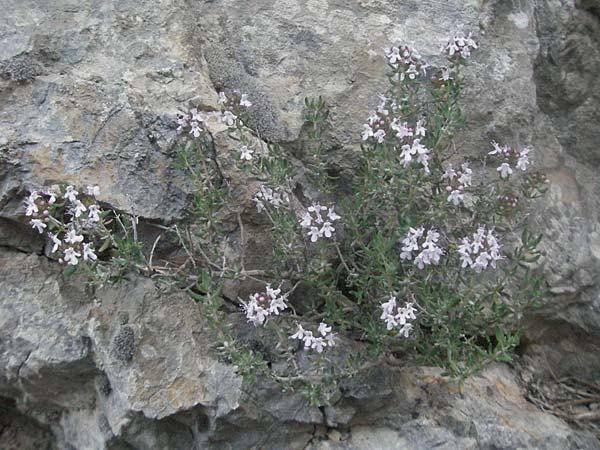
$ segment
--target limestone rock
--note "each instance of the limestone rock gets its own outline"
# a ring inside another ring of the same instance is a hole
[[[183,296],[159,297],[150,280],[138,278],[117,287],[103,289],[90,296],[79,279],[63,279],[59,266],[42,257],[44,244],[23,217],[22,198],[28,190],[59,181],[100,185],[103,204],[137,214],[147,220],[166,222],[183,219],[192,187],[172,162],[182,139],[175,134],[175,113],[194,105],[211,112],[220,89],[241,89],[254,104],[249,124],[265,141],[278,142],[297,157],[301,173],[303,98],[323,95],[331,109],[332,132],[326,138],[330,168],[341,176],[341,189],[351,174],[361,126],[385,85],[383,48],[391,43],[413,43],[433,65],[442,63],[436,56],[447,33],[460,23],[476,33],[480,46],[465,74],[468,85],[464,106],[469,126],[460,138],[462,153],[478,160],[487,152],[492,139],[517,145],[533,144],[536,165],[549,173],[552,189],[530,220],[544,233],[544,268],[551,294],[549,303],[528,317],[523,351],[541,371],[550,366],[555,374],[593,378],[600,370],[600,226],[599,150],[600,88],[596,81],[600,59],[600,9],[596,0],[461,1],[365,0],[346,2],[327,0],[188,1],[184,0],[99,2],[92,0],[0,0],[0,331],[0,405],[8,405],[10,421],[0,417],[0,449],[17,428],[37,438],[38,448],[116,449],[229,448],[303,448],[324,449],[412,448],[598,448],[598,443],[525,403],[510,372],[497,368],[467,383],[464,396],[436,388],[431,394],[417,375],[405,378],[385,368],[369,373],[324,411],[309,408],[299,396],[279,396],[267,386],[249,394],[231,368],[216,359],[196,305]],[[256,255],[265,250],[260,224],[249,207],[243,210]],[[216,132],[216,156],[226,155],[227,140]],[[233,297],[251,287],[227,286]],[[299,188],[310,194],[312,190],[299,175]],[[9,445],[31,445],[21,436]],[[144,230],[142,238],[152,241],[150,230]]]

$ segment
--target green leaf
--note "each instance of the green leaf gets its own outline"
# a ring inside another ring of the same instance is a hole
[[[63,274],[65,277],[69,277],[71,276],[76,272],[77,268],[77,266],[75,265],[69,265],[63,270]]]

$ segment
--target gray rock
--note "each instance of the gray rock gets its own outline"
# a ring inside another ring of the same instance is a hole
[[[598,448],[597,442],[527,404],[507,369],[494,369],[468,382],[464,397],[440,388],[439,377],[404,376],[383,367],[360,376],[322,411],[308,408],[300,397],[280,395],[267,386],[249,395],[231,368],[218,361],[197,306],[184,296],[160,297],[149,280],[135,278],[129,283],[99,290],[92,299],[80,279],[63,280],[59,266],[43,257],[44,243],[23,218],[22,199],[28,190],[59,181],[100,185],[102,203],[161,223],[182,219],[193,186],[172,164],[181,139],[175,136],[174,114],[192,105],[207,111],[215,108],[218,90],[242,89],[254,104],[249,123],[264,140],[278,142],[301,159],[303,98],[323,95],[331,109],[332,130],[326,138],[328,162],[342,177],[341,186],[351,177],[360,126],[385,84],[382,48],[394,42],[411,42],[436,66],[438,50],[447,33],[460,23],[475,31],[481,45],[465,74],[468,84],[464,108],[469,120],[461,151],[477,160],[488,150],[490,140],[535,146],[536,165],[547,171],[552,183],[551,191],[530,220],[546,233],[544,269],[552,295],[546,305],[527,318],[523,351],[535,367],[558,374],[593,378],[600,370],[600,226],[599,149],[600,89],[596,81],[600,60],[600,9],[596,0],[425,2],[406,0],[362,0],[358,2],[267,0],[251,2],[216,0],[193,4],[182,0],[119,2],[59,0],[0,1],[0,340],[0,397],[9,398],[27,423],[9,429],[41,429],[38,448],[284,448],[362,449],[367,448]],[[253,216],[248,192],[240,200],[254,252],[246,260],[257,263],[269,244],[260,238],[265,225]],[[232,143],[215,131],[216,154],[226,171]],[[251,286],[227,285],[231,298],[251,291]],[[328,440],[326,426],[340,429],[340,441]],[[297,179],[304,193],[314,193],[301,174]],[[153,242],[150,230],[142,238]]]

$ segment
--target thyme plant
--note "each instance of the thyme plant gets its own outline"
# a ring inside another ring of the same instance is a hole
[[[40,193],[32,193],[25,205],[33,227],[44,233],[47,224],[63,234],[48,236],[63,253],[61,261],[74,268],[79,256],[98,273],[102,266],[90,249],[94,238],[120,268],[133,268],[153,277],[162,288],[183,290],[198,301],[214,334],[218,352],[250,381],[265,377],[277,381],[286,389],[301,386],[311,403],[318,404],[326,387],[383,358],[444,367],[451,376],[464,377],[477,371],[490,361],[509,361],[519,341],[519,323],[526,309],[542,299],[544,283],[535,270],[541,237],[527,228],[528,203],[545,192],[548,180],[543,173],[530,171],[531,147],[517,148],[492,142],[485,160],[468,161],[460,157],[454,138],[465,122],[460,107],[464,67],[477,45],[471,36],[457,31],[443,47],[447,65],[434,69],[409,45],[386,49],[389,87],[380,97],[362,129],[359,163],[351,183],[352,195],[336,194],[334,181],[329,176],[324,137],[327,133],[329,112],[323,99],[306,100],[305,178],[323,194],[301,201],[295,194],[298,164],[277,144],[265,144],[245,125],[247,109],[253,106],[247,96],[238,92],[219,93],[220,111],[208,113],[193,109],[177,118],[178,130],[184,141],[177,163],[195,185],[188,223],[161,227],[179,243],[183,259],[152,264],[155,242],[149,257],[143,256],[136,238],[128,241],[135,219],[125,224],[121,214],[102,212],[87,245],[78,236],[78,225],[38,217]],[[272,247],[265,270],[245,267],[245,239],[239,188],[252,181],[256,212],[270,225],[268,240]],[[236,143],[234,179],[226,175],[217,156],[211,121],[225,128],[227,138]],[[247,298],[227,299],[222,291],[226,280],[250,281],[263,287]],[[258,347],[239,338],[239,326],[231,319],[232,303],[264,343]],[[60,192],[71,204],[64,213],[75,223],[87,206],[69,197],[69,185]],[[237,256],[228,251],[232,221],[239,232]],[[106,226],[114,221],[122,224],[117,230]],[[98,210],[88,202],[88,214]]]

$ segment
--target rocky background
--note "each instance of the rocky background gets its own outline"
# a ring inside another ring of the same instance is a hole
[[[581,401],[572,417],[556,406],[563,393],[600,391],[600,143],[600,1],[594,0],[139,0],[0,0],[0,351],[0,449],[332,449],[600,449],[595,433],[600,416],[600,402]],[[446,382],[435,369],[412,370],[381,366],[348,383],[331,406],[311,409],[300,394],[282,394],[267,384],[248,392],[231,368],[214,358],[198,306],[185,296],[160,297],[149,280],[137,277],[122,285],[88,294],[77,280],[64,280],[59,265],[43,256],[44,243],[26,223],[21,201],[29,189],[65,180],[78,185],[99,184],[104,204],[141,215],[142,221],[169,223],[182,219],[191,189],[172,164],[177,148],[174,115],[192,105],[211,111],[220,89],[241,89],[254,103],[250,125],[265,141],[278,142],[301,160],[303,99],[322,94],[331,107],[333,128],[327,156],[333,171],[349,176],[361,126],[385,81],[382,48],[392,43],[412,43],[435,65],[439,46],[458,23],[475,32],[480,46],[467,73],[465,108],[470,120],[461,151],[476,158],[489,150],[489,140],[535,146],[535,162],[552,180],[550,192],[532,218],[544,232],[545,270],[552,294],[544,308],[528,318],[519,367],[494,366],[465,383],[464,390]]]

